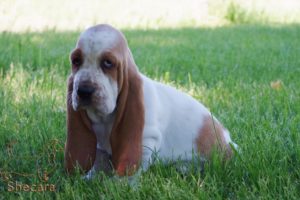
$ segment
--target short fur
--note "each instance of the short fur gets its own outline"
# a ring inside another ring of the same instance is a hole
[[[108,25],[99,25],[90,28],[81,34],[75,49],[71,55],[73,67],[68,86],[67,117],[67,140],[65,152],[65,163],[67,171],[73,171],[77,163],[85,171],[89,171],[87,175],[89,179],[102,165],[96,162],[111,162],[116,173],[121,176],[126,175],[131,175],[140,167],[145,171],[153,162],[153,154],[167,161],[180,159],[191,160],[195,152],[199,152],[202,157],[208,159],[214,147],[224,152],[228,159],[232,153],[229,143],[232,142],[229,133],[209,111],[206,107],[190,96],[171,87],[152,80],[139,72],[125,38],[121,32]],[[83,84],[95,89],[89,103],[85,103],[78,94],[78,87]],[[100,64],[106,60],[113,64],[111,68],[104,67]]]
[[[142,155],[142,134],[144,126],[144,109],[142,83],[141,77],[140,77],[130,51],[127,47],[126,41],[121,34],[117,32],[121,38],[118,45],[114,48],[109,48],[110,53],[117,61],[118,66],[116,70],[103,70],[105,74],[117,82],[119,95],[116,100],[117,105],[113,112],[114,116],[114,120],[111,132],[105,134],[110,134],[110,141],[112,158],[111,159],[115,171],[120,175],[131,174],[139,167]],[[71,172],[77,164],[85,171],[89,171],[95,160],[95,156],[97,140],[91,121],[88,117],[85,109],[74,110],[73,99],[77,100],[77,93],[73,91],[73,86],[81,83],[74,84],[74,77],[80,69],[74,70],[68,81],[68,89],[67,106],[68,110],[67,117],[67,124],[68,130],[67,141],[65,149],[65,161],[66,169]],[[79,40],[77,48],[73,52],[72,56],[80,51],[84,51],[84,45]],[[107,29],[108,27],[106,25],[96,28],[95,32]],[[108,54],[106,50],[100,57]],[[95,81],[89,85],[97,84],[97,81]],[[100,84],[95,88],[101,88]]]
[[[65,147],[65,166],[67,171],[70,172],[74,170],[74,167],[78,165],[85,172],[89,170],[93,164],[95,159],[96,149],[96,139],[95,135],[92,130],[90,121],[86,115],[85,111],[74,111],[72,105],[71,95],[73,90],[73,78],[71,75],[68,80],[67,105],[67,139]]]

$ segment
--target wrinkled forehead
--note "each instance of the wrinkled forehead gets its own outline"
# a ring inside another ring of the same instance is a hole
[[[80,35],[79,39],[77,43],[77,48],[79,48],[84,52],[82,53],[90,55],[93,54],[98,54],[104,51],[111,51],[116,48],[121,46],[124,44],[123,37],[120,32],[113,28],[108,26],[96,26],[88,29]]]

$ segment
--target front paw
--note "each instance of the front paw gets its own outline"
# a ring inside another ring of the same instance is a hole
[[[142,171],[141,167],[140,169],[136,171],[133,175],[129,176],[122,176],[114,175],[112,178],[111,176],[111,180],[120,182],[126,184],[127,184],[133,189],[137,189],[139,186],[139,179],[141,175]]]
[[[89,170],[86,175],[82,176],[82,179],[85,180],[89,181],[93,179],[96,175],[96,171],[93,166],[92,169]]]

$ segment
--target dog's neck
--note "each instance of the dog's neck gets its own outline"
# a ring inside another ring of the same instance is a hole
[[[97,141],[97,148],[103,151],[105,151],[109,154],[111,155],[112,151],[111,152],[110,136],[112,129],[113,124],[115,116],[115,112],[111,113],[110,115],[104,116],[98,114],[92,109],[86,109],[87,115],[91,122],[93,131],[96,135]]]

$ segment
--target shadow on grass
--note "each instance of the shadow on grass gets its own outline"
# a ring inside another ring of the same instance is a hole
[[[193,28],[173,29],[151,30],[123,30],[128,40],[129,44],[140,70],[152,77],[164,77],[165,73],[168,72],[171,80],[175,81],[182,84],[188,82],[188,72],[191,76],[192,80],[202,80],[208,84],[214,84],[220,80],[225,81],[229,78],[236,80],[249,81],[262,81],[266,78],[268,82],[280,75],[290,80],[295,80],[299,70],[300,60],[295,58],[300,54],[299,50],[300,42],[299,37],[300,33],[300,25],[279,25],[275,26],[251,25],[243,25],[212,28]],[[48,31],[40,33],[27,33],[23,34],[5,33],[0,33],[0,68],[3,74],[9,69],[11,63],[22,63],[25,69],[32,70],[37,70],[41,68],[48,68],[55,69],[57,73],[65,76],[70,72],[68,56],[70,51],[74,48],[80,32],[61,32]]]

